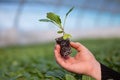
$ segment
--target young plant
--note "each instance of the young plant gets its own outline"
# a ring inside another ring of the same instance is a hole
[[[60,52],[63,57],[65,57],[71,53],[70,40],[69,40],[72,36],[69,34],[64,31],[66,30],[64,30],[67,17],[71,11],[72,11],[74,7],[70,8],[66,14],[64,19],[64,23],[62,24],[60,16],[52,12],[48,12],[46,18],[47,19],[41,19],[38,21],[45,22],[50,22],[56,25],[59,29],[60,30],[56,32],[59,34],[62,34],[62,37],[58,38],[56,38],[56,42],[60,45],[61,49]]]

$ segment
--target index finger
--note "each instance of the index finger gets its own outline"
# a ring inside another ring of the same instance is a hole
[[[77,42],[76,43],[74,42],[70,42],[71,47],[75,48],[79,53],[84,47],[83,45]]]

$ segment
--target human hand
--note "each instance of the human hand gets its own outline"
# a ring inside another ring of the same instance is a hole
[[[101,71],[99,62],[97,61],[93,55],[86,47],[81,44],[77,42],[78,43],[72,42],[70,42],[71,47],[77,50],[77,53],[74,57],[68,56],[65,58],[60,55],[60,46],[57,44],[54,50],[56,60],[59,65],[65,69],[71,72],[79,74],[84,74],[92,77],[96,79],[97,80],[101,80]]]

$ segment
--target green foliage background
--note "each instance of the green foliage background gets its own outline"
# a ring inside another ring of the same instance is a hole
[[[55,43],[53,42],[50,43],[38,44],[23,46],[24,45],[18,46],[12,46],[8,47],[0,48],[0,80],[95,80],[85,75],[79,75],[72,73],[68,72],[63,69],[58,65],[57,64],[54,58],[54,54],[53,52]],[[115,70],[119,72],[120,72],[120,39],[85,39],[83,40],[72,40],[75,41],[80,42],[84,45],[94,54],[98,61]],[[72,55],[75,55],[76,51],[74,49]]]

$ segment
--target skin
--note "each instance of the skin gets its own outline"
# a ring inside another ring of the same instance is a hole
[[[60,54],[60,47],[57,43],[54,50],[54,51],[56,62],[62,67],[68,71],[79,74],[82,74],[90,76],[97,80],[101,80],[101,69],[100,64],[95,58],[91,52],[84,46],[81,44],[77,42],[70,42],[71,47],[75,49],[77,52],[77,53],[74,57],[68,56],[65,58],[63,58]]]

